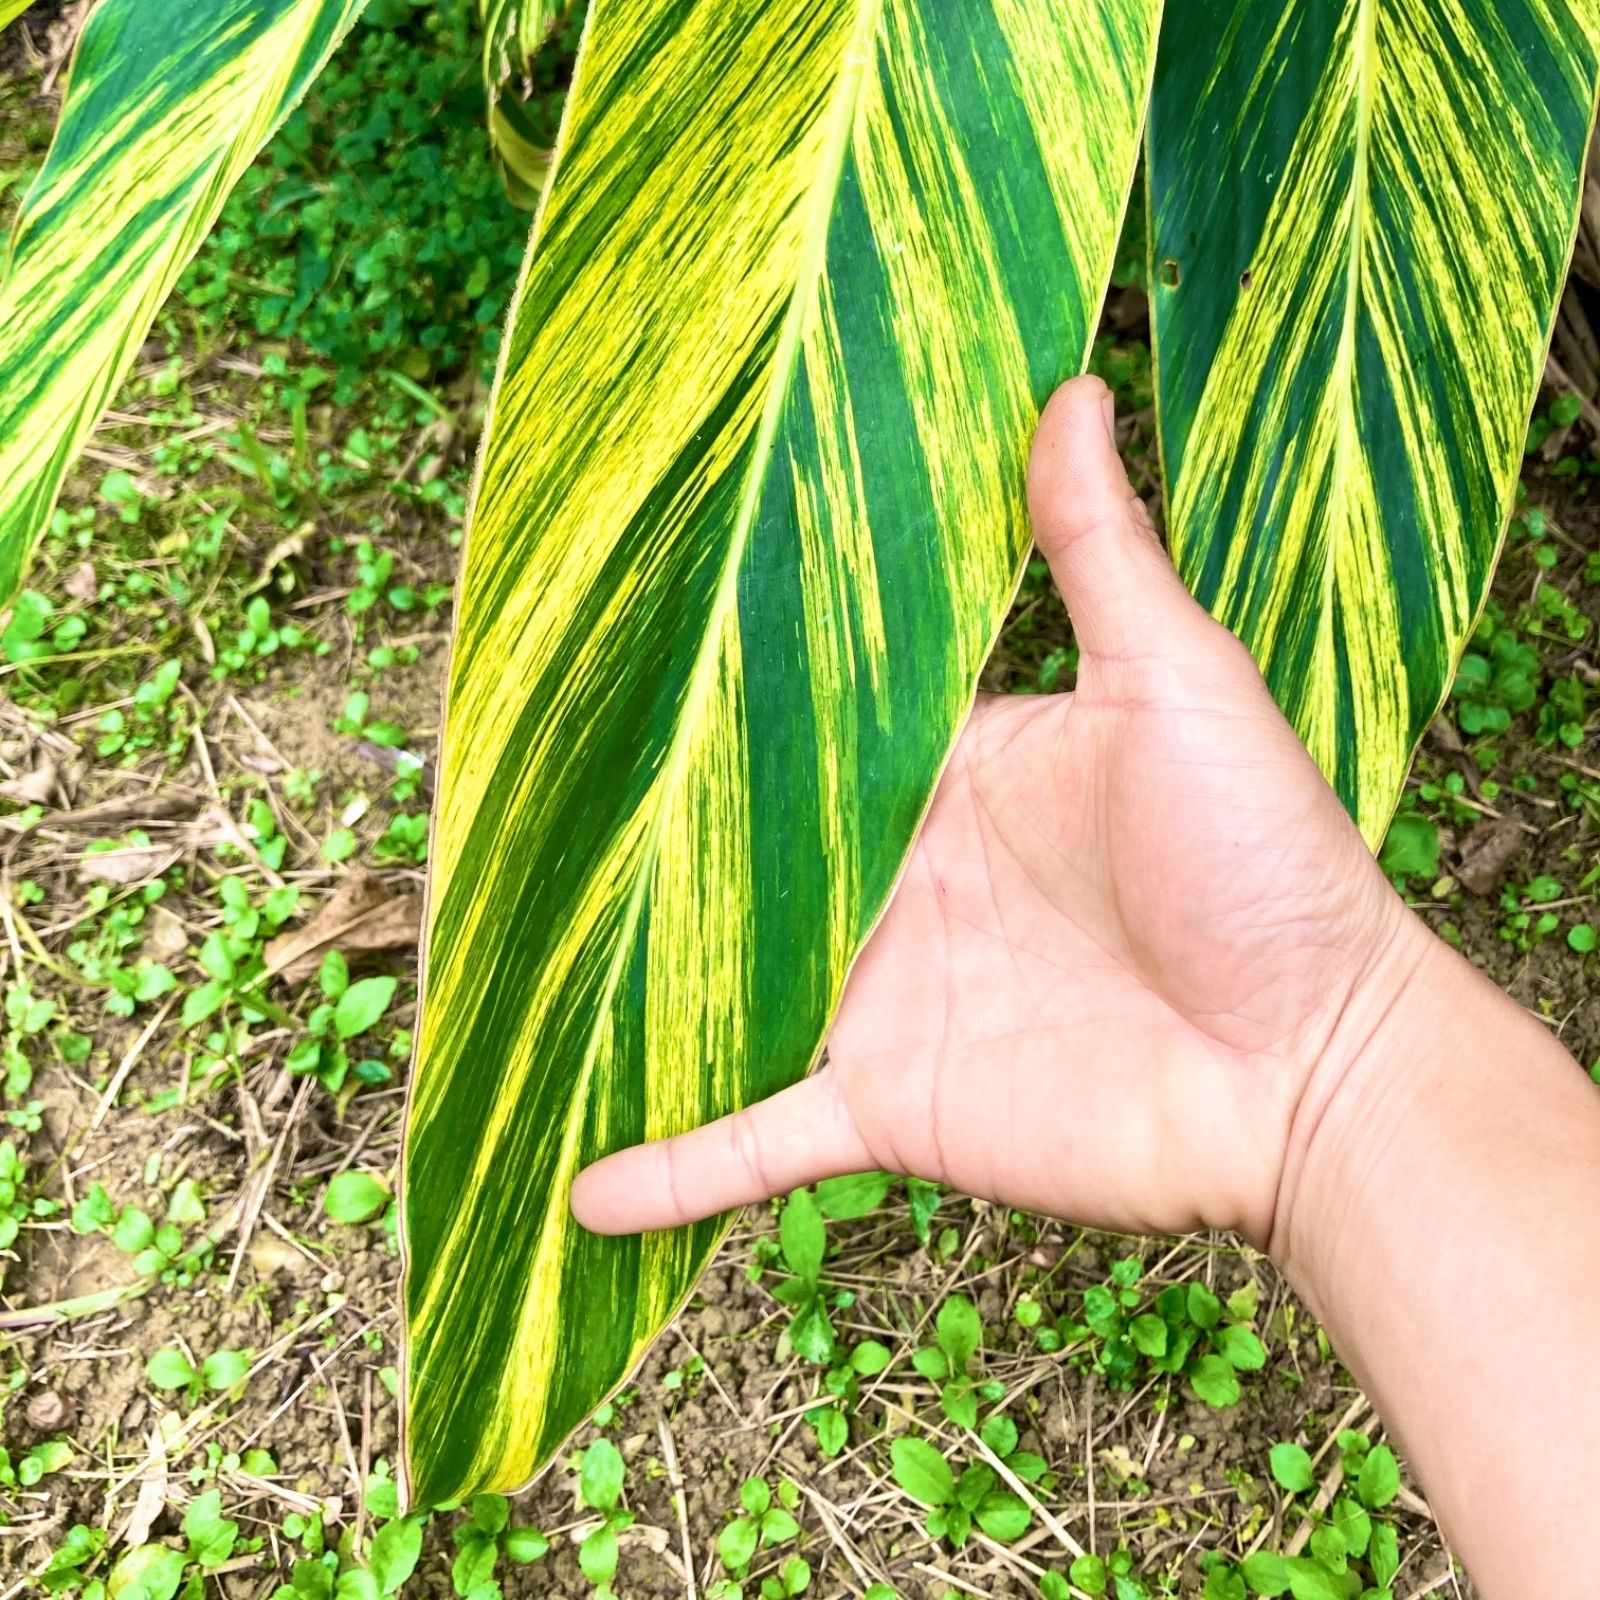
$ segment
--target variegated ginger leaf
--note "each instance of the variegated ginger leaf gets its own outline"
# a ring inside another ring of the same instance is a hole
[[[101,0],[89,16],[77,47],[61,121],[47,158],[19,213],[0,293],[0,606],[12,597],[57,496],[64,475],[143,342],[162,301],[204,238],[234,183],[315,76],[365,0],[222,0],[177,4],[169,0]]]
[[[536,204],[548,170],[550,151],[531,121],[523,88],[538,53],[547,45],[560,19],[575,12],[583,0],[478,0],[483,37],[483,71],[490,135],[510,196],[517,203],[531,208]]]
[[[1574,234],[1596,86],[1600,7],[1595,0],[1224,0],[1168,8],[1149,130],[1152,287],[1161,426],[1174,554],[1191,588],[1252,647],[1274,692],[1371,841],[1381,840],[1418,739],[1440,706],[1486,595],[1513,496],[1527,425]]]
[[[1029,542],[1022,478],[1041,401],[1086,360],[1136,160],[1159,0],[595,0],[504,354],[466,546],[435,817],[423,1004],[404,1158],[406,1446],[412,1500],[421,1505],[525,1482],[620,1382],[687,1295],[726,1229],[717,1223],[648,1238],[597,1239],[570,1220],[567,1191],[581,1165],[630,1142],[677,1132],[797,1081],[815,1060],[850,964],[891,890],[1008,604]]]

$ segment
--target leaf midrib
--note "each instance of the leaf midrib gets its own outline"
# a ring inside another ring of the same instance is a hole
[[[737,586],[767,476],[806,323],[825,264],[827,238],[853,134],[860,92],[880,23],[885,0],[861,0],[836,87],[823,159],[814,186],[793,289],[772,365],[768,391],[727,554],[671,746],[656,786],[655,808],[588,1037],[571,1102],[580,1103],[589,1093],[604,1028],[636,937],[665,819],[687,766],[693,736],[713,691],[726,620],[737,603]],[[574,1175],[582,1121],[568,1116],[556,1173],[557,1183],[569,1183]],[[534,1254],[543,1254],[548,1222]]]
[[[1378,0],[1355,0],[1357,15],[1354,32],[1358,60],[1355,143],[1352,159],[1352,190],[1344,312],[1333,380],[1337,406],[1338,428],[1336,447],[1337,477],[1342,480],[1348,467],[1362,450],[1355,404],[1356,329],[1365,287],[1363,267],[1366,235],[1370,216],[1371,158],[1371,128],[1376,90],[1378,59],[1376,17]],[[1324,630],[1331,629],[1334,610],[1335,563],[1331,543],[1324,560],[1322,622]]]

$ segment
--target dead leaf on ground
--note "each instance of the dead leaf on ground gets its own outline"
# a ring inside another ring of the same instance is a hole
[[[142,952],[146,958],[158,964],[164,964],[183,954],[189,943],[187,931],[179,917],[158,902],[147,911]]]
[[[180,858],[227,843],[242,844],[242,836],[233,820],[217,807],[209,807],[199,816],[179,827],[154,822],[147,842],[130,842],[99,850],[85,850],[79,861],[80,876],[87,881],[101,881],[125,886],[143,883],[164,873]]]
[[[64,590],[72,598],[84,604],[92,604],[98,598],[98,578],[93,561],[84,560],[75,567],[64,582]]]
[[[422,896],[416,893],[393,895],[376,875],[360,869],[348,873],[335,893],[303,927],[273,939],[264,950],[267,973],[294,984],[315,975],[327,950],[337,948],[348,960],[384,951],[416,948],[421,936]]]
[[[146,1543],[155,1522],[166,1506],[169,1484],[168,1453],[171,1442],[181,1430],[181,1420],[175,1411],[163,1414],[147,1436],[147,1456],[137,1475],[139,1490],[127,1520],[117,1535],[118,1541],[131,1547]]]
[[[85,852],[79,863],[80,876],[86,882],[102,882],[122,886],[142,884],[166,872],[184,853],[182,846],[150,844],[119,847],[107,850]]]
[[[1434,746],[1445,753],[1453,755],[1460,755],[1464,753],[1465,747],[1455,727],[1445,715],[1437,715],[1429,725],[1426,735]]]
[[[315,524],[305,523],[273,545],[261,563],[253,582],[242,592],[247,596],[266,588],[271,582],[278,567],[284,562],[303,553],[308,533],[315,531]]]
[[[1461,842],[1460,863],[1454,874],[1458,882],[1474,895],[1485,896],[1494,891],[1504,874],[1524,847],[1522,826],[1511,818],[1484,819],[1474,825]]]
[[[1148,321],[1149,313],[1149,304],[1146,292],[1140,285],[1134,283],[1111,295],[1105,309],[1106,318],[1114,332],[1125,333]]]
[[[300,1265],[303,1258],[294,1248],[270,1233],[252,1238],[246,1254],[259,1276],[265,1279],[270,1279],[281,1273],[288,1272]]]
[[[215,666],[217,657],[214,642],[208,626],[198,613],[191,613],[187,619],[200,647],[202,658],[208,667]]]
[[[0,798],[22,804],[48,804],[54,799],[59,781],[59,767],[49,752],[40,751],[37,764],[32,770],[0,784]]]
[[[197,792],[172,787],[146,793],[114,798],[79,808],[56,811],[40,819],[40,827],[83,829],[108,832],[120,827],[159,821],[169,821],[189,815],[198,810],[203,797]]]
[[[636,1523],[618,1533],[617,1544],[624,1549],[629,1547],[642,1548],[658,1555],[670,1553],[671,1537],[667,1530],[656,1525]],[[591,1517],[567,1529],[567,1537],[574,1546],[581,1545],[592,1531],[603,1525],[600,1520]]]

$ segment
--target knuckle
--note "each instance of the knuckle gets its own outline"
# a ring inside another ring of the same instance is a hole
[[[686,1205],[682,1184],[681,1159],[676,1141],[668,1140],[659,1147],[662,1184],[674,1214],[679,1217],[688,1218],[691,1213]]]
[[[1239,675],[1265,690],[1266,685],[1257,660],[1245,643],[1229,628],[1222,622],[1212,619],[1220,654]]]
[[[774,1192],[767,1172],[764,1142],[756,1119],[746,1110],[729,1119],[728,1127],[734,1160],[738,1168],[766,1193]]]
[[[1131,527],[1142,537],[1159,546],[1162,542],[1148,504],[1131,490],[1127,513]]]
[[[1061,516],[1049,538],[1040,542],[1048,555],[1063,556],[1075,551],[1079,546],[1096,543],[1118,536],[1120,517],[1116,511],[1105,508],[1097,508],[1092,511]]]

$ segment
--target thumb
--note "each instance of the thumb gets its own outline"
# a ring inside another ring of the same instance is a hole
[[[596,1162],[579,1175],[572,1188],[571,1207],[580,1225],[597,1234],[626,1234],[678,1227],[827,1178],[876,1169],[879,1164],[864,1143],[830,1067],[825,1066],[812,1076],[764,1101],[679,1136],[629,1148]]]
[[[1085,376],[1065,384],[1048,401],[1037,431],[1028,470],[1028,499],[1036,540],[1066,603],[1082,653],[1087,659],[1123,660],[1199,639],[1196,629],[1209,632],[1209,618],[1189,594],[1161,546],[1148,513],[1129,482],[1115,444],[1113,395],[1100,379]]]

